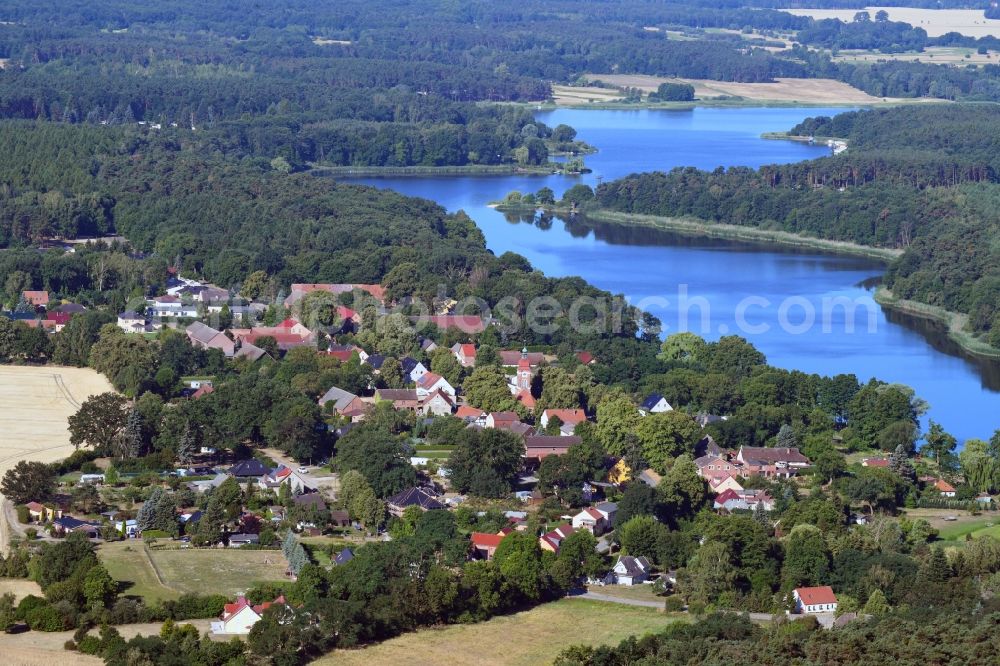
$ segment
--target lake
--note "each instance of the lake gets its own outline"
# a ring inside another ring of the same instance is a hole
[[[882,310],[871,298],[870,280],[883,272],[882,264],[864,259],[686,236],[649,229],[624,227],[583,220],[524,220],[495,211],[486,205],[514,189],[529,193],[547,185],[558,195],[579,181],[591,186],[632,173],[684,166],[712,169],[718,166],[752,166],[799,161],[828,154],[827,147],[760,139],[763,132],[787,130],[807,116],[836,114],[844,109],[766,108],[714,109],[699,108],[689,111],[635,110],[557,110],[537,113],[537,118],[552,127],[563,122],[578,129],[578,137],[600,149],[584,159],[593,172],[581,176],[407,177],[351,179],[359,182],[437,201],[450,211],[465,210],[485,233],[490,250],[518,252],[550,276],[577,275],[608,291],[622,294],[663,320],[665,333],[689,329],[711,340],[732,332],[749,339],[776,366],[824,374],[853,373],[864,381],[871,377],[912,386],[931,407],[929,415],[961,440],[972,437],[988,438],[1000,425],[1000,372],[997,365],[966,360],[935,324]]]

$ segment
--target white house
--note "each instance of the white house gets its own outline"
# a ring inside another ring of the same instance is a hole
[[[114,526],[115,530],[129,538],[133,538],[139,535],[139,531],[137,521],[133,519],[122,521],[115,521]]]
[[[117,322],[119,328],[127,333],[138,333],[145,332],[146,328],[146,317],[133,311],[126,311],[118,315]]]
[[[793,590],[793,596],[797,613],[834,613],[837,609],[838,601],[830,585],[816,587],[801,587]]]
[[[644,414],[669,412],[673,410],[672,406],[669,404],[663,396],[657,393],[652,393],[644,400],[640,408],[640,412]]]
[[[422,399],[432,394],[436,391],[440,391],[446,394],[454,401],[456,394],[455,389],[448,381],[438,374],[431,372],[427,372],[416,381],[416,390],[418,398]]]
[[[311,481],[292,469],[285,466],[279,466],[278,468],[258,479],[258,486],[264,489],[276,489],[283,485],[288,485],[290,491],[294,494],[300,494],[309,492],[315,490],[316,486]]]
[[[249,634],[250,630],[261,618],[264,611],[274,604],[286,604],[283,594],[272,602],[267,602],[257,605],[253,605],[243,596],[238,597],[235,603],[225,604],[223,613],[219,621],[212,622],[211,627],[213,634],[229,634],[244,635]]]
[[[644,557],[635,557],[626,555],[620,557],[605,579],[605,583],[625,585],[629,586],[641,583],[648,580],[651,567],[650,562]]]
[[[587,507],[572,517],[572,527],[576,530],[583,529],[590,532],[595,535],[599,535],[606,531],[607,526],[605,518],[595,507]]]

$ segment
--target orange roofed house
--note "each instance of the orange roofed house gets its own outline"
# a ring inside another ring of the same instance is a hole
[[[249,633],[251,628],[259,621],[266,610],[273,605],[287,603],[283,595],[278,597],[272,602],[267,602],[257,605],[253,605],[243,596],[239,596],[234,603],[224,604],[224,609],[219,621],[212,622],[211,627],[213,634],[240,634],[245,635]]]
[[[818,586],[816,587],[801,587],[793,590],[793,596],[797,613],[832,613],[837,611],[838,600],[830,586]]]
[[[475,559],[487,560],[488,561],[492,559],[498,546],[510,531],[502,531],[495,534],[477,532],[473,532],[471,536],[471,556]]]

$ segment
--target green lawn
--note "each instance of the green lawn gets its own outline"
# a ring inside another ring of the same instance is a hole
[[[576,644],[616,644],[628,636],[652,633],[675,621],[686,621],[686,615],[670,615],[651,609],[577,599],[565,599],[512,615],[499,617],[478,624],[458,625],[419,630],[361,650],[338,650],[318,660],[315,664],[354,666],[368,666],[372,664],[406,664],[410,666],[437,666],[441,664],[452,666],[508,666],[550,664],[563,649]]]
[[[152,548],[148,556],[141,541],[131,541],[102,544],[97,553],[114,579],[130,584],[124,594],[141,596],[149,601],[159,601],[176,598],[185,593],[236,595],[258,583],[269,581],[285,581],[286,562],[280,551],[262,550],[174,548]],[[160,583],[153,568],[154,562],[164,583]]]

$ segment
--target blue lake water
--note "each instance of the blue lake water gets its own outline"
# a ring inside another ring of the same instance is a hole
[[[497,253],[516,251],[549,276],[577,275],[606,290],[624,295],[662,319],[665,333],[687,329],[713,340],[726,333],[743,335],[762,351],[773,365],[824,374],[853,373],[864,381],[871,377],[910,385],[931,407],[928,415],[959,438],[988,438],[1000,425],[1000,367],[963,358],[942,332],[932,323],[881,310],[862,283],[883,273],[883,265],[864,259],[787,250],[745,243],[688,237],[654,230],[621,227],[582,220],[522,220],[499,213],[485,205],[514,189],[529,193],[547,185],[559,195],[577,182],[594,185],[632,173],[688,166],[710,169],[720,166],[752,166],[799,161],[828,154],[826,147],[760,139],[762,132],[786,130],[807,116],[835,114],[843,109],[696,109],[691,111],[627,110],[557,110],[536,115],[551,127],[563,122],[577,128],[579,137],[600,149],[585,160],[594,173],[578,176],[416,177],[364,178],[351,180],[434,200],[452,211],[465,210],[484,231],[490,249]],[[847,308],[835,299],[849,299],[854,317],[853,333],[848,330]],[[814,313],[814,325],[807,326],[810,310]],[[686,288],[686,306],[679,294]]]

